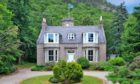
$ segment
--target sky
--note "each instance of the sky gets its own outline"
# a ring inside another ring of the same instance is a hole
[[[107,1],[112,3],[113,4],[118,5],[123,2],[125,2],[126,7],[129,13],[131,13],[135,10],[133,10],[134,7],[139,5],[140,4],[140,0],[107,0]]]

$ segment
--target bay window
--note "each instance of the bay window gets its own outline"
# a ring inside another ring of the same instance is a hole
[[[89,61],[93,61],[93,50],[88,50],[88,59]]]

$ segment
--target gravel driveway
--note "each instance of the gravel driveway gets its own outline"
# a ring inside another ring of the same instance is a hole
[[[36,76],[43,75],[49,75],[53,73],[50,71],[32,71],[29,69],[22,69],[24,70],[20,70],[16,73],[10,75],[4,76],[0,78],[0,84],[19,84],[19,82],[25,79]],[[107,80],[105,77],[107,74],[108,76],[108,72],[93,71],[84,71],[84,75],[87,75],[96,77],[100,78],[104,80],[105,84],[113,84],[108,81]]]

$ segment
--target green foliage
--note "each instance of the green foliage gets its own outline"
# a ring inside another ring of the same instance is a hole
[[[138,57],[135,57],[131,64],[129,65],[129,69],[132,70],[139,69],[140,67],[140,56],[136,56]]]
[[[120,57],[115,57],[117,58],[110,59],[109,62],[110,63],[113,65],[118,66],[126,65],[125,64],[125,60],[124,59]]]
[[[52,82],[56,81],[55,80],[55,79],[59,80],[59,82],[67,83],[68,84],[72,82],[75,82],[80,81],[83,76],[83,72],[81,67],[78,63],[74,62],[66,63],[65,61],[62,61],[58,62],[58,64],[54,66],[53,71],[54,77],[51,79],[49,80]]]
[[[42,66],[38,65],[32,66],[31,70],[34,71],[49,71],[54,69],[52,68],[56,65],[55,64],[54,62],[48,62],[50,63],[46,63],[46,65]]]
[[[18,28],[15,26],[13,24],[11,20],[13,15],[12,12],[7,9],[6,5],[0,3],[0,12],[1,10],[0,17],[0,73],[8,73],[15,70],[14,62],[16,61],[17,57],[19,57],[21,55],[21,51],[18,48],[20,44],[20,42],[18,38]]]
[[[92,70],[99,70],[108,71],[112,71],[114,67],[113,65],[108,62],[97,62],[99,63],[93,62],[95,63],[91,63],[89,69]]]
[[[66,75],[68,76],[65,76],[69,79],[68,80],[76,81],[80,81],[83,76],[83,72],[81,67],[78,63],[74,62],[69,63],[67,64],[67,68]]]
[[[45,64],[46,68],[46,70],[49,70],[47,71],[52,70],[53,70],[54,65],[55,67],[55,62],[49,62]]]
[[[112,23],[111,32],[110,33],[112,37],[111,38],[111,45],[109,45],[109,49],[111,53],[119,55],[123,54],[120,52],[122,51],[121,48],[121,41],[122,43],[121,38],[122,34],[124,31],[124,25],[123,25],[126,21],[128,17],[128,14],[126,9],[124,5],[124,3],[123,3],[121,4],[119,5],[121,6],[118,6],[116,14],[116,16],[113,21]]]
[[[50,77],[52,78],[49,78],[49,81],[52,83],[58,83],[60,81],[56,78],[54,77]]]
[[[127,84],[131,82],[134,82],[134,84],[136,83],[137,84],[137,80],[140,80],[140,72],[139,65],[140,61],[139,63],[140,59],[140,57],[139,56],[135,58],[134,58],[133,62],[127,65],[119,67],[120,66],[115,66],[113,72],[108,75],[107,78],[113,82],[116,83],[114,82],[119,81],[120,84]]]
[[[135,15],[130,15],[127,21],[124,25],[125,26],[125,30],[122,36],[122,40],[123,44],[122,42],[123,55],[125,59],[125,60],[130,61],[132,61],[134,57],[139,56],[140,54],[140,50],[139,46],[140,48],[139,41],[140,43],[139,38],[140,35],[139,30],[139,19],[137,18],[140,18],[136,16],[140,14],[138,14],[136,13],[140,11],[136,9],[135,13],[133,14]]]
[[[120,67],[116,66],[115,68],[114,66],[114,71],[107,76],[108,80],[112,81],[113,83],[117,82],[117,81],[121,83],[122,82],[128,80],[130,75],[130,71],[128,70],[126,66],[122,66]]]
[[[38,65],[31,67],[31,70],[34,71],[43,71],[45,68],[45,66],[41,66]]]
[[[87,69],[90,65],[89,61],[84,57],[81,57],[77,59],[77,63],[79,63],[83,69]]]

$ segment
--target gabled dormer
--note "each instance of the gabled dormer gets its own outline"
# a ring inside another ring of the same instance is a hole
[[[46,32],[44,35],[44,43],[47,44],[45,43],[54,44],[58,44],[59,42],[59,33],[52,33]]]
[[[83,43],[93,43],[98,44],[99,37],[98,32],[86,32],[84,33],[83,34]]]

